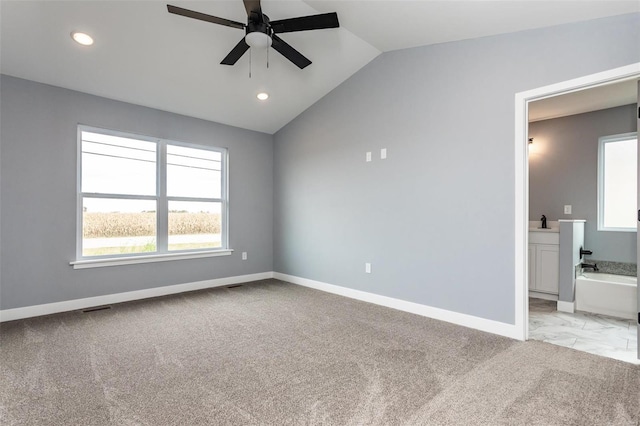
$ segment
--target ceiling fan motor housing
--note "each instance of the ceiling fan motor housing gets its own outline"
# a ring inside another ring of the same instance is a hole
[[[257,19],[252,19],[253,15],[248,19],[248,23],[245,29],[247,34],[254,32],[260,32],[266,34],[271,37],[273,34],[273,30],[269,24],[270,21],[267,15],[263,14],[262,16],[263,20]]]

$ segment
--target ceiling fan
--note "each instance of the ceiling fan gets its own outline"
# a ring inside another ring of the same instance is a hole
[[[339,27],[338,18],[336,12],[273,21],[265,14],[263,14],[259,0],[243,0],[247,15],[247,24],[229,20],[167,4],[168,12],[187,17],[217,24],[245,30],[246,34],[223,60],[220,64],[229,65],[234,65],[250,47],[272,47],[281,54],[301,69],[311,64],[311,61],[279,37],[277,34],[291,32],[331,28]]]

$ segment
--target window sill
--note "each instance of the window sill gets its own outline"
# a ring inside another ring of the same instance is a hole
[[[233,249],[223,249],[221,250],[196,252],[182,253],[163,254],[128,257],[111,258],[89,259],[70,262],[74,269],[80,269],[104,267],[137,264],[180,260],[222,256],[227,256],[233,253]]]
[[[614,232],[631,232],[635,233],[637,232],[637,228],[623,228],[603,227],[599,227],[598,226],[597,231]]]

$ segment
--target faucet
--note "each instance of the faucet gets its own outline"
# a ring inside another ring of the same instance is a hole
[[[598,272],[599,270],[599,269],[595,263],[593,264],[581,263],[580,265],[581,269],[589,268],[593,269],[594,272]]]
[[[542,223],[541,228],[543,229],[547,229],[547,219],[545,215],[542,215],[541,219]]]

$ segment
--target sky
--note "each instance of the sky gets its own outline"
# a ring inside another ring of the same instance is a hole
[[[604,227],[621,227],[636,228],[637,186],[637,143],[634,137],[629,139],[605,143],[604,203],[605,207],[604,216]],[[609,206],[617,206],[612,208]]]
[[[156,200],[139,200],[86,197],[90,193],[151,196],[157,195],[157,177],[156,167],[158,145],[154,142],[82,131],[82,191],[85,195],[83,202],[87,212],[137,212],[157,210]],[[167,144],[167,196],[172,197],[221,198],[221,169],[222,152]],[[202,202],[169,200],[169,210],[185,210],[191,212],[205,212],[220,213],[221,204],[217,202]]]

